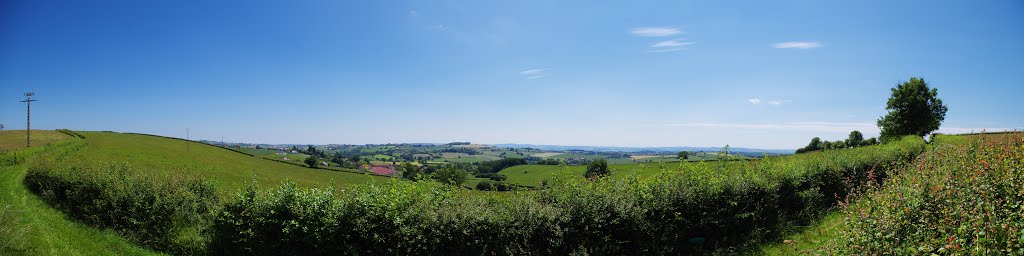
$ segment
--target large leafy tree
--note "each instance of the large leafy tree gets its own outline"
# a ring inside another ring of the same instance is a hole
[[[903,82],[891,89],[891,96],[888,100],[886,109],[890,112],[878,120],[877,124],[881,131],[881,139],[884,141],[904,135],[912,135],[923,136],[938,129],[944,118],[947,108],[937,96],[937,89],[929,87],[922,78],[914,77],[908,81]]]

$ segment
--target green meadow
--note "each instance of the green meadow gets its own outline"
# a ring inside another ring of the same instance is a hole
[[[79,132],[84,135],[88,146],[80,152],[80,158],[102,163],[107,162],[124,162],[136,168],[160,172],[174,172],[178,171],[195,173],[215,183],[218,189],[225,194],[233,192],[253,181],[270,184],[278,184],[286,180],[291,180],[302,186],[321,186],[355,184],[384,181],[391,178],[341,171],[309,168],[250,156],[222,148],[201,143],[146,135],[103,132]]]

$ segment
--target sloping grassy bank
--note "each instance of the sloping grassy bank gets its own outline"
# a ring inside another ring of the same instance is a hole
[[[1024,140],[1019,132],[1002,134],[959,136],[940,136],[936,138],[936,147],[920,157],[887,184],[876,188],[845,210],[844,229],[830,250],[840,254],[858,253],[875,254],[933,254],[1024,255]]]
[[[26,161],[40,154],[63,147],[76,142],[56,142],[55,138],[48,146],[38,146],[27,149],[0,153],[0,255],[152,255],[157,254],[133,244],[112,231],[93,228],[73,220],[60,211],[52,207],[28,189],[23,181],[28,169]]]
[[[989,255],[1024,255],[1024,160],[1024,139],[1019,132],[935,136],[930,149],[910,164],[896,170],[897,175],[884,184],[873,184],[864,193],[853,197],[850,204],[841,211],[832,214],[821,222],[789,237],[784,242],[766,246],[760,253],[771,255],[815,254],[824,255],[864,254],[869,255],[951,255],[970,254]]]

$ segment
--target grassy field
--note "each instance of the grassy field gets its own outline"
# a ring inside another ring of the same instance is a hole
[[[226,193],[232,193],[255,178],[258,182],[268,184],[278,184],[288,179],[305,186],[326,186],[332,183],[341,184],[350,184],[380,181],[389,178],[346,172],[307,168],[249,156],[221,148],[200,143],[143,135],[102,132],[82,132],[89,144],[81,153],[82,158],[100,162],[127,162],[135,167],[160,171],[183,170],[195,171],[215,183],[219,191]]]
[[[53,208],[27,189],[23,181],[28,168],[25,162],[11,165],[0,166],[0,254],[5,255],[158,255],[135,245],[111,231],[89,227],[72,220],[61,212]],[[0,136],[3,146],[10,146],[11,137],[24,138],[23,133],[3,131]],[[44,135],[52,142],[70,138],[66,135],[52,131],[39,131],[39,134]],[[47,148],[34,146],[30,149],[22,149],[33,152],[39,152]]]
[[[26,144],[26,134],[25,130],[5,130],[0,132],[0,150],[16,150],[25,148]],[[32,130],[32,146],[42,146],[69,138],[69,136],[59,132],[51,130]]]
[[[255,156],[263,158],[290,162],[301,165],[305,165],[304,160],[310,156],[304,154],[298,153],[284,153],[276,150],[266,149],[237,148],[232,148],[235,150],[251,154]]]

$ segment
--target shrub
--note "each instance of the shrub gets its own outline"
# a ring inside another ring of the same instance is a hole
[[[476,178],[487,178],[493,181],[503,181],[507,179],[507,176],[503,174],[491,173],[480,173],[475,175]]]
[[[585,177],[591,178],[608,176],[612,172],[608,169],[608,165],[606,159],[600,158],[589,163],[586,170]]]
[[[476,190],[489,191],[510,191],[515,189],[519,186],[502,181],[495,181],[485,180],[480,182],[476,186]]]

